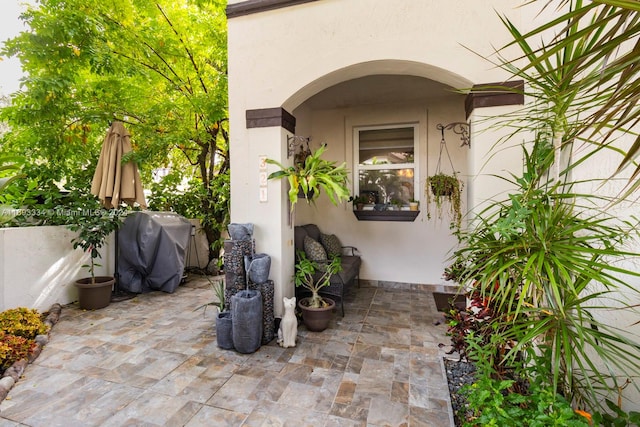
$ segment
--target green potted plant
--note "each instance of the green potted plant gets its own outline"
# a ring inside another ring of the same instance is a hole
[[[352,202],[353,200],[353,204],[357,211],[358,210],[363,210],[365,204],[369,203],[369,198],[366,196],[359,195],[361,196],[354,196]]]
[[[78,222],[68,225],[68,228],[79,233],[72,241],[74,250],[80,246],[90,257],[90,263],[82,266],[88,269],[90,276],[76,281],[75,285],[78,289],[79,306],[84,309],[96,309],[108,306],[111,300],[111,293],[115,280],[113,276],[96,276],[95,268],[101,266],[96,262],[101,256],[99,250],[105,243],[108,236],[119,228],[121,220],[116,210],[89,210],[89,215],[78,216]]]
[[[294,282],[296,287],[302,287],[311,293],[311,297],[301,298],[298,305],[302,312],[303,322],[309,331],[319,332],[327,328],[332,317],[332,311],[335,306],[335,301],[329,298],[323,297],[318,293],[325,287],[329,286],[331,276],[343,270],[342,269],[340,256],[332,256],[329,262],[321,264],[308,258],[304,251],[297,250],[297,262],[295,266]]]
[[[462,216],[461,207],[461,194],[464,184],[457,176],[455,172],[451,175],[445,174],[440,172],[427,178],[426,192],[428,205],[432,199],[436,206],[436,213],[440,219],[444,210],[444,203],[449,201],[449,207],[448,211],[455,225],[459,228]]]
[[[409,206],[411,211],[417,211],[419,208],[419,201],[415,199],[411,198],[409,201]]]
[[[331,201],[335,205],[350,198],[347,186],[348,182],[348,172],[345,162],[337,166],[336,162],[323,159],[322,156],[326,150],[326,144],[323,144],[316,150],[305,157],[296,155],[293,166],[285,166],[272,159],[266,159],[266,163],[276,165],[281,169],[270,174],[267,179],[287,179],[290,186],[288,194],[291,205],[291,210],[293,210],[300,194],[310,203],[314,203],[320,194],[320,190],[325,190]]]
[[[215,299],[199,306],[195,310],[203,309],[205,313],[208,306],[213,306],[217,308],[216,319],[216,338],[218,346],[223,349],[233,349],[232,324],[232,319],[231,312],[225,309],[226,304],[225,293],[225,286],[223,280],[211,281],[207,276],[207,279],[215,295]]]

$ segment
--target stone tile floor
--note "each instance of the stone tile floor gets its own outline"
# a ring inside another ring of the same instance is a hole
[[[83,311],[72,305],[63,308],[60,320],[52,330],[49,343],[0,405],[0,427],[9,426],[190,426],[453,426],[453,420],[439,343],[448,343],[445,324],[435,325],[443,316],[437,312],[429,289],[409,290],[364,286],[353,291],[346,300],[346,317],[336,316],[330,328],[320,333],[309,332],[299,326],[297,348],[282,349],[273,341],[250,355],[217,348],[214,323],[215,310],[193,311],[196,307],[214,298],[206,278],[190,278],[172,294],[153,292],[94,311]]]

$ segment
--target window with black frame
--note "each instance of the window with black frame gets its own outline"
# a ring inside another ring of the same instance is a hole
[[[403,210],[408,207],[410,201],[416,198],[415,189],[415,166],[414,162],[416,138],[416,125],[401,125],[395,126],[358,128],[355,132],[356,154],[356,167],[358,178],[356,192],[367,199],[369,209],[384,210]]]

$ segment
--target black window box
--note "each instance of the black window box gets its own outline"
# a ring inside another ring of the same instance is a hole
[[[421,211],[387,211],[365,210],[353,210],[354,214],[359,221],[396,221],[413,222]]]

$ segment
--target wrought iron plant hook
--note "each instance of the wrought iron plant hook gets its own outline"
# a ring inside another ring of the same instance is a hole
[[[306,137],[294,135],[292,136],[287,136],[287,158],[294,156],[296,148],[301,146],[306,145],[307,150],[309,150],[309,143],[312,137]]]
[[[442,137],[441,143],[444,143],[445,140],[444,135],[444,130],[452,130],[455,134],[459,135],[462,142],[460,146],[462,147],[466,146],[471,147],[470,140],[470,127],[469,123],[463,122],[453,122],[445,125],[441,124],[437,124],[437,129],[441,131]]]

